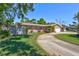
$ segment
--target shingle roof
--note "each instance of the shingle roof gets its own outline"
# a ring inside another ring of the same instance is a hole
[[[63,27],[57,24],[56,24],[44,25],[40,24],[28,23],[19,23],[20,25],[25,26],[29,25],[30,26],[56,26],[56,25],[60,27]]]
[[[27,23],[21,23],[21,25],[25,25],[36,26],[48,26],[50,25],[45,25],[39,24]]]

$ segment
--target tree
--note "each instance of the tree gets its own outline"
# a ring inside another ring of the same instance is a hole
[[[36,23],[36,19],[33,19],[29,20],[29,18],[24,18],[26,19],[22,19],[21,22],[25,22],[30,23],[28,22],[32,23]]]
[[[0,19],[6,18],[4,19],[9,20],[13,19],[14,21],[15,17],[21,18],[19,19],[23,19],[27,17],[26,16],[29,11],[33,11],[34,10],[33,5],[32,3],[11,3],[13,4],[7,3],[2,3],[4,4],[0,4],[0,17],[1,15]]]
[[[76,29],[77,29],[77,23],[75,22],[73,22],[73,28]]]
[[[8,30],[9,30],[9,26],[13,25],[14,20],[12,19],[10,20],[6,20],[5,25],[6,25]]]
[[[76,22],[73,22],[73,25],[76,25]]]
[[[33,5],[32,3],[11,3],[13,4],[9,3],[1,3],[0,6],[0,21],[1,19],[0,23],[1,21],[0,25],[0,29],[3,23],[4,24],[10,25],[12,20],[16,19],[14,18],[17,17],[18,19],[22,19],[26,18],[26,16],[29,11],[33,11],[34,10]],[[2,20],[7,20],[5,22]]]
[[[29,20],[31,21],[29,22],[36,23],[36,19],[31,19],[33,20]]]
[[[42,18],[41,18],[36,22],[39,24],[46,24],[46,21]]]
[[[2,24],[2,20],[0,18],[0,30],[1,32]]]
[[[30,22],[29,18],[24,18],[26,19],[21,19],[21,22]]]
[[[79,36],[79,12],[77,12],[74,17],[75,20],[77,20],[77,32]]]

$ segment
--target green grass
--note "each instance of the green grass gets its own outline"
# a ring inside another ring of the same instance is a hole
[[[74,44],[79,45],[79,37],[74,34],[58,34],[54,36],[61,40]]]
[[[1,39],[0,42],[0,56],[44,56],[49,55],[37,44],[36,39],[38,36],[39,35],[43,33],[31,33],[31,34],[23,36],[18,36],[14,37],[16,36],[12,37],[11,37],[7,39]]]

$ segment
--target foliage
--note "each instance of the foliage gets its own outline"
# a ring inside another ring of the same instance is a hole
[[[77,32],[79,36],[79,13],[78,11],[74,17],[75,20],[77,20]]]
[[[21,19],[20,23],[21,22],[29,22],[30,21],[29,18],[24,18],[26,19]]]
[[[36,23],[36,19],[32,19],[30,20],[32,23]]]
[[[9,31],[6,30],[2,31],[4,30],[0,31],[0,39],[3,39],[9,36],[10,35]]]
[[[33,23],[36,23],[36,19],[33,19],[29,20],[29,18],[24,18],[26,19],[22,19],[21,22]]]
[[[47,26],[45,32],[47,32],[48,33],[53,31],[53,27],[51,26]]]
[[[46,21],[42,18],[41,18],[36,22],[39,24],[46,24]]]
[[[77,12],[74,17],[74,19],[78,21],[79,23],[79,12]]]
[[[3,14],[6,19],[14,19],[16,15],[18,18],[23,18],[21,19],[25,18],[25,17],[27,14],[27,12],[35,10],[33,8],[33,4],[29,3],[13,3],[11,4],[7,3],[3,3],[5,4],[0,4],[0,11],[1,9],[2,13],[0,13],[2,16]]]
[[[73,22],[73,24],[69,24],[69,26],[67,26],[66,30],[74,32],[78,31],[77,30],[77,26],[76,22]]]
[[[11,25],[14,21],[15,17],[20,18],[18,19],[22,19],[26,18],[26,16],[29,11],[33,11],[34,10],[33,5],[32,3],[1,3],[0,6],[0,29],[2,24],[6,24],[7,26]]]
[[[16,55],[21,56],[42,56],[49,55],[39,47],[36,41],[36,38],[39,37],[37,36],[41,34],[37,33],[30,33],[29,35],[21,36],[15,36],[8,38],[4,40],[0,40],[0,56],[18,56]]]

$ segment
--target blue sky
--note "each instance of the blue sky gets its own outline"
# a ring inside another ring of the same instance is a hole
[[[72,23],[74,21],[73,18],[75,14],[75,13],[79,11],[79,4],[74,3],[76,4],[61,3],[48,3],[50,4],[46,3],[36,3],[38,4],[34,4],[34,6],[35,10],[33,12],[29,12],[27,16],[29,19],[36,18],[34,19],[40,20],[38,19],[43,18],[47,21],[45,22],[56,22],[56,19],[58,19],[58,21],[62,21],[63,23],[68,24]],[[19,21],[17,18],[15,22],[18,21]]]

